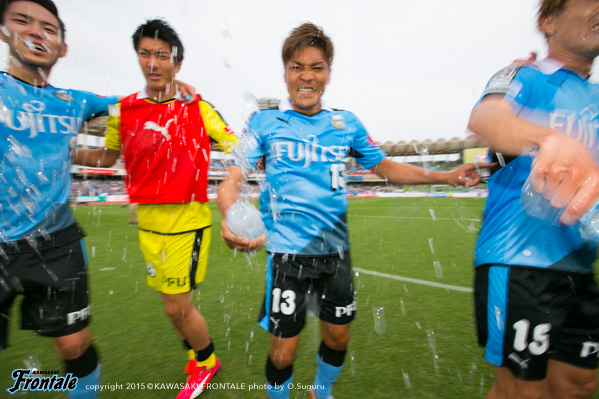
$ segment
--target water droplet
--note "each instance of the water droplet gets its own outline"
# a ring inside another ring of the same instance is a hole
[[[30,354],[23,360],[25,367],[25,368],[35,370],[41,370],[41,363],[39,359],[36,355]]]
[[[406,312],[405,305],[403,298],[400,298],[400,304],[403,317],[404,316],[406,316]]]
[[[443,273],[441,265],[439,261],[434,261],[434,266],[435,276],[438,278],[443,278]]]
[[[412,387],[409,374],[408,373],[408,372],[402,369],[402,372],[404,383],[407,389],[410,390]]]
[[[384,306],[373,306],[374,329],[377,334],[381,335],[385,334],[386,330],[386,324],[385,317]]]
[[[429,209],[429,212],[433,221],[436,221],[436,215],[434,209]]]

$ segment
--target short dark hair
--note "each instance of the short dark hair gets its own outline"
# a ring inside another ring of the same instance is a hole
[[[172,52],[175,64],[179,64],[184,59],[184,47],[177,33],[167,22],[162,19],[154,19],[146,21],[146,22],[138,27],[132,37],[134,48],[137,52],[139,47],[139,41],[144,37],[161,40],[169,44],[173,48]]]
[[[568,0],[539,0],[539,3],[537,17],[537,22],[539,26],[544,19],[551,15],[556,15],[561,13],[565,8],[566,4]]]
[[[309,22],[306,22],[293,30],[289,36],[284,42],[282,50],[282,57],[284,65],[290,60],[295,52],[311,46],[315,47],[323,51],[325,57],[330,67],[332,64],[334,53],[334,47],[331,39],[325,34],[321,28]]]
[[[0,17],[3,25],[4,23],[4,16],[6,9],[10,3],[17,1],[25,1],[34,3],[38,4],[43,7],[56,17],[58,21],[62,39],[64,42],[66,28],[62,20],[60,19],[57,7],[52,0],[0,0]]]

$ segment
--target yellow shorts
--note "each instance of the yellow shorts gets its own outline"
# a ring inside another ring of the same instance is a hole
[[[162,293],[169,294],[177,294],[191,291],[200,282],[204,280],[207,267],[208,255],[211,238],[211,227],[206,227],[195,231],[173,234],[163,234],[139,230],[139,244],[146,263],[148,273],[147,280],[147,285]]]

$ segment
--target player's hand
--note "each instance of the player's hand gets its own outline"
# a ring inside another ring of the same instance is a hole
[[[192,104],[195,100],[196,96],[196,92],[195,87],[192,86],[183,82],[176,80],[174,82],[182,96],[185,100],[185,104]]]
[[[540,146],[539,151],[533,162],[531,170],[531,185],[535,191],[543,194],[544,198],[550,201],[552,206],[559,209],[566,208],[558,220],[563,224],[572,225],[585,213],[596,204],[599,198],[599,167],[580,142],[571,137],[564,134],[558,133],[545,138]]]
[[[478,164],[465,164],[447,173],[447,184],[454,185],[452,186],[462,185],[466,187],[471,187],[479,183],[482,179],[480,173],[480,169],[490,168],[496,165],[496,163]]]
[[[229,248],[245,252],[253,251],[259,249],[265,244],[266,238],[264,234],[252,240],[247,238],[236,235],[230,230],[227,224],[225,219],[223,218],[221,225],[221,236],[226,244]]]

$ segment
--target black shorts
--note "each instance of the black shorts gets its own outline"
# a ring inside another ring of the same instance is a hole
[[[355,317],[356,309],[355,292],[353,282],[353,277],[349,253],[345,251],[344,255],[316,256],[298,256],[283,254],[268,254],[267,261],[267,267],[266,292],[258,323],[266,330],[277,337],[286,338],[293,337],[299,334],[305,324],[306,311],[309,306],[322,321],[337,325],[349,324]]]
[[[35,331],[42,336],[57,337],[68,335],[79,331],[88,325],[91,308],[88,302],[88,288],[85,251],[82,238],[83,234],[77,224],[50,235],[50,240],[39,239],[40,246],[35,251],[25,240],[1,245],[5,255],[0,256],[0,351],[8,347],[8,323],[10,309],[16,297],[22,294],[24,298],[21,304],[21,328]]]
[[[520,380],[541,380],[545,378],[548,360],[552,359],[586,369],[596,369],[598,365],[599,345],[599,290],[593,274],[580,274],[548,269],[499,265],[486,265],[475,268],[475,309],[479,344],[485,347],[485,359],[494,365],[508,367]]]

